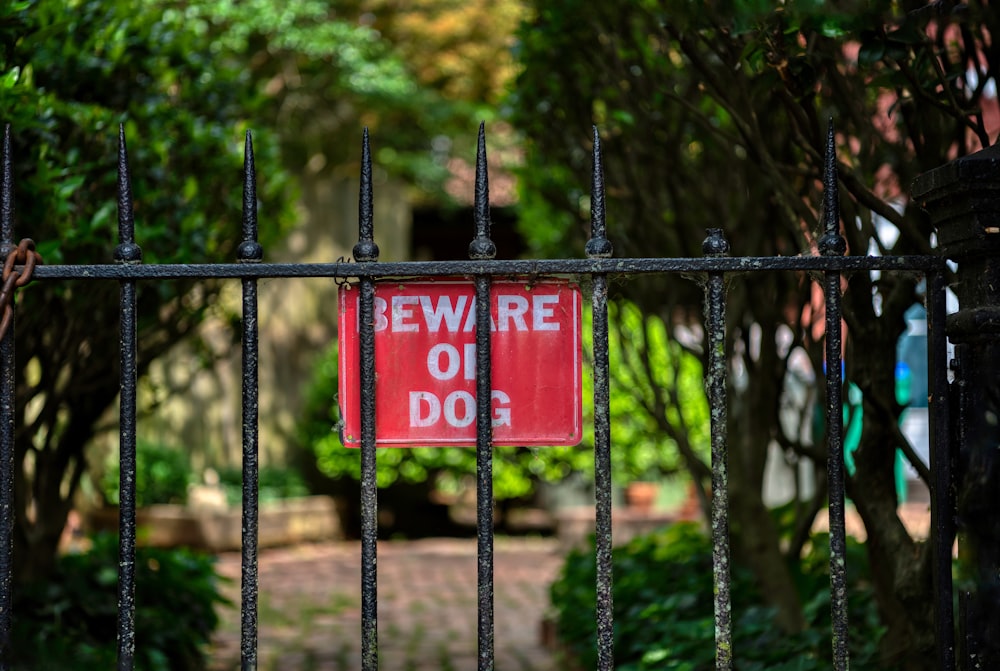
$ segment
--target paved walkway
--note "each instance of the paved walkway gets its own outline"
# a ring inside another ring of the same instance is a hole
[[[477,567],[475,539],[431,539],[378,543],[378,612],[380,668],[389,671],[435,671],[476,669]],[[357,671],[360,667],[360,545],[356,542],[340,542],[261,551],[259,565],[259,670],[264,671]],[[499,671],[553,671],[558,667],[551,653],[540,644],[541,621],[548,607],[548,587],[561,566],[563,555],[553,539],[497,538],[495,546],[495,633],[496,667]],[[233,579],[224,589],[237,606],[224,610],[222,623],[213,648],[211,670],[226,671],[239,668],[239,596],[240,554],[228,553],[220,557],[219,572]]]

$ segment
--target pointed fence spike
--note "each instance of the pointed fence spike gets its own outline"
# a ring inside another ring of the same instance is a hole
[[[364,127],[363,135],[360,180],[359,207],[359,239],[352,252],[356,262],[372,262],[378,260],[379,249],[374,240],[373,191],[372,168],[369,133],[368,128]]]
[[[487,155],[485,137],[485,124],[481,122],[478,134],[475,179],[475,218],[477,237],[490,237],[490,221]]]
[[[244,161],[244,173],[242,215],[242,239],[237,248],[237,259],[241,262],[260,262],[263,257],[263,250],[257,240],[258,236],[258,217],[255,162],[251,130],[247,130],[245,136]]]
[[[823,233],[818,243],[820,254],[826,256],[843,256],[846,252],[846,242],[839,232],[840,225],[839,198],[839,188],[836,161],[836,148],[834,123],[832,117],[829,121],[823,179],[824,189],[824,203],[822,215]]]
[[[835,135],[833,120],[830,119],[828,128],[824,172],[824,220],[826,233],[836,233],[839,216],[838,217],[839,194],[837,177]]]
[[[585,251],[588,258],[607,258],[613,255],[613,246],[606,236],[606,208],[604,171],[600,137],[596,124],[593,128],[593,164],[591,206],[591,237],[586,244]]]
[[[483,260],[495,258],[497,249],[491,239],[488,175],[488,166],[485,136],[485,122],[481,122],[478,134],[475,181],[474,219],[475,223],[475,237],[469,247],[469,258],[476,260]]]
[[[114,256],[115,261],[122,263],[141,263],[142,255],[141,248],[135,243],[134,228],[134,214],[130,172],[124,124],[122,122],[119,126],[118,172],[118,233],[119,243],[115,249]]]
[[[0,177],[0,258],[5,259],[14,246],[14,211],[12,154],[10,124],[6,124],[4,130],[2,153],[2,177]]]

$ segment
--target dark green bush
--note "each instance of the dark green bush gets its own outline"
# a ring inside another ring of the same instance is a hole
[[[186,503],[190,486],[199,480],[192,470],[189,453],[181,449],[140,440],[137,444],[136,502],[139,507],[155,504]],[[296,469],[266,467],[259,469],[258,482],[258,496],[260,502],[268,502],[286,498],[308,495],[309,491],[300,473]],[[239,505],[242,500],[242,470],[240,466],[218,468],[219,483],[225,493],[227,502],[231,505]],[[116,454],[108,465],[100,480],[101,491],[106,501],[113,505],[119,505],[119,462]]]
[[[302,476],[297,470],[290,468],[263,467],[258,472],[258,499],[260,503],[270,502],[295,497],[305,496],[309,494],[309,490]],[[227,503],[234,506],[240,505],[242,501],[242,468],[238,466],[219,468],[218,473],[221,486],[225,493]]]
[[[117,654],[117,589],[118,545],[116,535],[104,534],[96,537],[90,552],[60,557],[53,579],[47,582],[17,587],[15,593],[12,668],[18,671],[94,671],[114,668]],[[216,607],[229,602],[218,592],[220,578],[214,570],[214,558],[182,549],[170,550],[139,548],[136,559],[136,609],[135,668],[144,671],[196,671],[206,667],[206,647],[218,622]]]
[[[141,507],[153,504],[183,503],[187,500],[188,487],[195,481],[190,461],[190,455],[183,450],[140,440],[136,446],[136,504]],[[113,460],[109,460],[108,466],[100,481],[101,490],[107,502],[113,505],[119,505],[119,461],[116,454]]]
[[[711,542],[695,524],[680,523],[638,538],[613,552],[616,668],[629,671],[649,670],[706,671],[714,668],[714,632]],[[796,577],[809,628],[797,635],[785,634],[774,622],[774,611],[765,605],[750,573],[734,564],[732,578],[734,667],[742,671],[815,671],[831,669],[828,536],[814,536],[809,552],[801,563]],[[558,636],[580,668],[596,668],[595,575],[594,549],[571,552],[551,591]],[[852,669],[877,669],[877,646],[882,634],[871,587],[866,579],[869,570],[863,546],[848,540],[848,572]]]

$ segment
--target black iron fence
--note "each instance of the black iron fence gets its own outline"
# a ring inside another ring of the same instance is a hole
[[[358,280],[360,286],[362,593],[361,633],[363,670],[378,669],[376,529],[377,525],[376,438],[374,297],[377,282],[392,278],[464,276],[474,281],[476,297],[476,408],[478,580],[478,669],[494,669],[493,549],[490,289],[494,278],[527,275],[588,277],[592,288],[594,384],[598,667],[605,671],[613,668],[611,431],[607,300],[609,276],[652,274],[696,274],[704,280],[705,324],[708,346],[706,385],[711,405],[712,533],[717,670],[733,669],[727,459],[727,354],[725,350],[726,279],[741,273],[804,271],[821,276],[826,308],[826,421],[828,437],[832,643],[835,669],[847,670],[849,626],[846,583],[845,496],[841,355],[841,279],[844,274],[870,271],[923,273],[927,280],[930,388],[932,527],[939,669],[955,668],[951,565],[954,529],[949,452],[949,415],[945,325],[945,260],[940,256],[845,256],[845,241],[840,235],[833,136],[829,137],[823,218],[825,228],[817,254],[789,257],[732,257],[721,230],[709,230],[702,258],[614,258],[606,227],[603,171],[599,136],[594,135],[591,237],[586,246],[586,258],[555,260],[497,260],[491,239],[485,140],[480,128],[475,187],[475,231],[466,261],[383,263],[374,240],[372,170],[367,131],[364,136],[360,196],[360,233],[351,262],[266,264],[257,234],[254,156],[249,133],[246,142],[242,235],[235,264],[144,264],[135,233],[125,135],[119,137],[119,239],[112,264],[37,266],[32,275],[38,281],[118,281],[121,287],[120,516],[119,625],[119,669],[133,669],[136,603],[134,596],[136,532],[136,284],[142,281],[231,277],[242,282],[243,523],[241,609],[242,669],[257,668],[258,600],[258,332],[257,281],[266,278],[316,277]],[[0,644],[6,651],[11,644],[11,597],[14,443],[14,342],[9,332],[0,345]],[[9,135],[4,143],[0,212],[0,250],[6,258],[15,248]]]

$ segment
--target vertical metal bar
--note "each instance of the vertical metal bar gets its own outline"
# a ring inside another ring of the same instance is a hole
[[[732,640],[730,547],[729,530],[728,462],[727,427],[728,416],[726,347],[725,342],[725,296],[724,275],[713,271],[709,275],[705,291],[706,328],[708,340],[708,376],[707,383],[711,415],[712,502],[711,524],[713,551],[713,570],[716,664],[716,671],[731,671],[733,662]],[[721,229],[709,229],[702,251],[709,257],[725,256],[730,249]]]
[[[960,472],[957,461],[968,443],[968,430],[972,422],[968,414],[969,400],[969,376],[966,367],[966,344],[958,341],[955,345],[950,366],[954,376],[948,397],[949,424],[946,437],[948,450],[940,453],[949,459],[949,465]],[[957,647],[955,666],[962,671],[977,668],[977,658],[981,654],[973,628],[973,616],[974,592],[960,587],[957,596]],[[963,533],[956,538],[960,558],[969,551],[967,539]],[[935,534],[934,526],[937,521],[935,514],[935,493],[932,488],[931,495],[932,516],[930,533]],[[930,435],[935,442],[940,440],[938,432],[943,429],[934,424]],[[934,371],[929,371],[932,394],[938,383]],[[957,488],[960,477],[953,476],[954,495],[957,500]],[[957,506],[953,501],[951,511],[956,517],[951,523],[957,523]],[[935,454],[934,449],[940,450],[940,443],[931,444],[931,455]],[[932,326],[929,306],[928,313],[928,330]],[[930,358],[932,343],[929,336],[928,346]],[[935,411],[932,407],[930,417],[933,422]],[[937,566],[932,565],[932,570],[936,572]],[[936,537],[932,535],[932,542],[936,542]],[[932,461],[932,474],[935,465]],[[981,657],[978,665],[981,669]]]
[[[0,344],[0,436],[0,670],[7,671],[9,662],[12,617],[13,533],[15,515],[13,489],[15,462],[14,431],[15,425],[15,378],[14,337],[15,325],[13,317],[8,332]],[[5,259],[14,248],[13,228],[14,208],[10,125],[4,129],[2,164],[2,177],[0,181],[0,258]]]
[[[492,454],[492,415],[491,326],[491,279],[490,275],[477,275],[475,279],[476,311],[477,495],[478,594],[478,671],[492,671],[494,667],[494,540]],[[496,248],[490,237],[490,216],[487,162],[484,123],[481,123],[478,136],[474,212],[476,235],[469,247],[469,258],[475,260],[490,260],[496,257]]]
[[[826,418],[828,437],[828,463],[832,636],[834,670],[845,671],[849,668],[848,634],[848,614],[846,570],[845,491],[842,392],[842,337],[841,276],[839,271],[824,272],[825,313],[826,319],[826,389],[827,397]],[[828,132],[824,182],[824,201],[823,218],[825,231],[819,242],[819,251],[824,256],[843,256],[846,252],[846,241],[839,234],[839,197],[836,164],[836,153],[834,129],[831,121]]]
[[[592,309],[594,373],[593,405],[594,409],[594,438],[596,517],[595,521],[596,539],[596,608],[598,671],[611,671],[614,665],[613,630],[612,512],[610,414],[609,351],[607,293],[607,275],[602,273],[594,273],[593,278]],[[606,208],[604,175],[599,132],[596,125],[593,129],[593,167],[591,205],[591,235],[585,250],[588,258],[610,258],[613,253],[613,246],[606,236]]]
[[[257,667],[258,622],[257,617],[258,593],[258,426],[259,415],[258,394],[258,362],[259,348],[257,283],[255,279],[243,278],[242,283],[242,531],[241,608],[241,670],[254,671]],[[251,134],[247,130],[245,144],[242,225],[242,239],[237,249],[238,263],[256,263],[263,259],[263,250],[257,239],[258,233],[255,165]]]
[[[974,593],[966,589],[960,589],[958,596],[959,622],[959,634],[962,646],[959,661],[959,670],[964,671],[982,671],[984,667],[981,660],[981,648],[979,640],[973,633],[973,628],[969,620],[974,615],[970,612],[973,606]]]
[[[954,499],[949,429],[949,403],[947,373],[947,338],[945,329],[946,311],[946,285],[943,272],[938,271],[927,274],[926,289],[928,335],[928,364],[930,388],[929,406],[930,462],[933,479],[931,486],[931,529],[933,548],[933,580],[935,597],[934,612],[937,652],[937,668],[943,671],[955,671],[955,639],[952,570],[952,551],[955,534]]]
[[[955,414],[950,427],[949,437],[953,458],[962,458],[969,441],[969,428],[972,423],[968,410],[971,404],[970,394],[969,373],[967,369],[968,343],[959,342],[955,344],[953,359],[951,365],[954,375],[949,403],[951,412]],[[958,589],[958,643],[960,647],[957,664],[960,671],[969,671],[982,668],[982,653],[974,624],[975,593],[967,587]],[[966,532],[957,538],[960,559],[972,549]],[[956,488],[961,477],[956,478]],[[957,505],[953,510],[957,513]]]
[[[120,415],[119,554],[118,603],[118,671],[130,671],[134,666],[135,634],[135,553],[136,537],[135,500],[136,486],[136,409],[137,353],[136,286],[135,280],[121,280],[120,296]],[[118,232],[119,242],[114,253],[116,263],[129,264],[141,263],[142,255],[140,247],[134,242],[134,219],[131,186],[124,127],[119,127],[118,182]]]
[[[361,428],[361,448],[362,603],[362,671],[376,671],[378,667],[377,615],[377,519],[375,361],[374,307],[375,284],[369,277],[360,281],[359,314]],[[372,170],[368,129],[364,129],[363,138],[359,206],[359,240],[352,250],[356,262],[378,262],[379,249],[373,239],[373,203]]]

